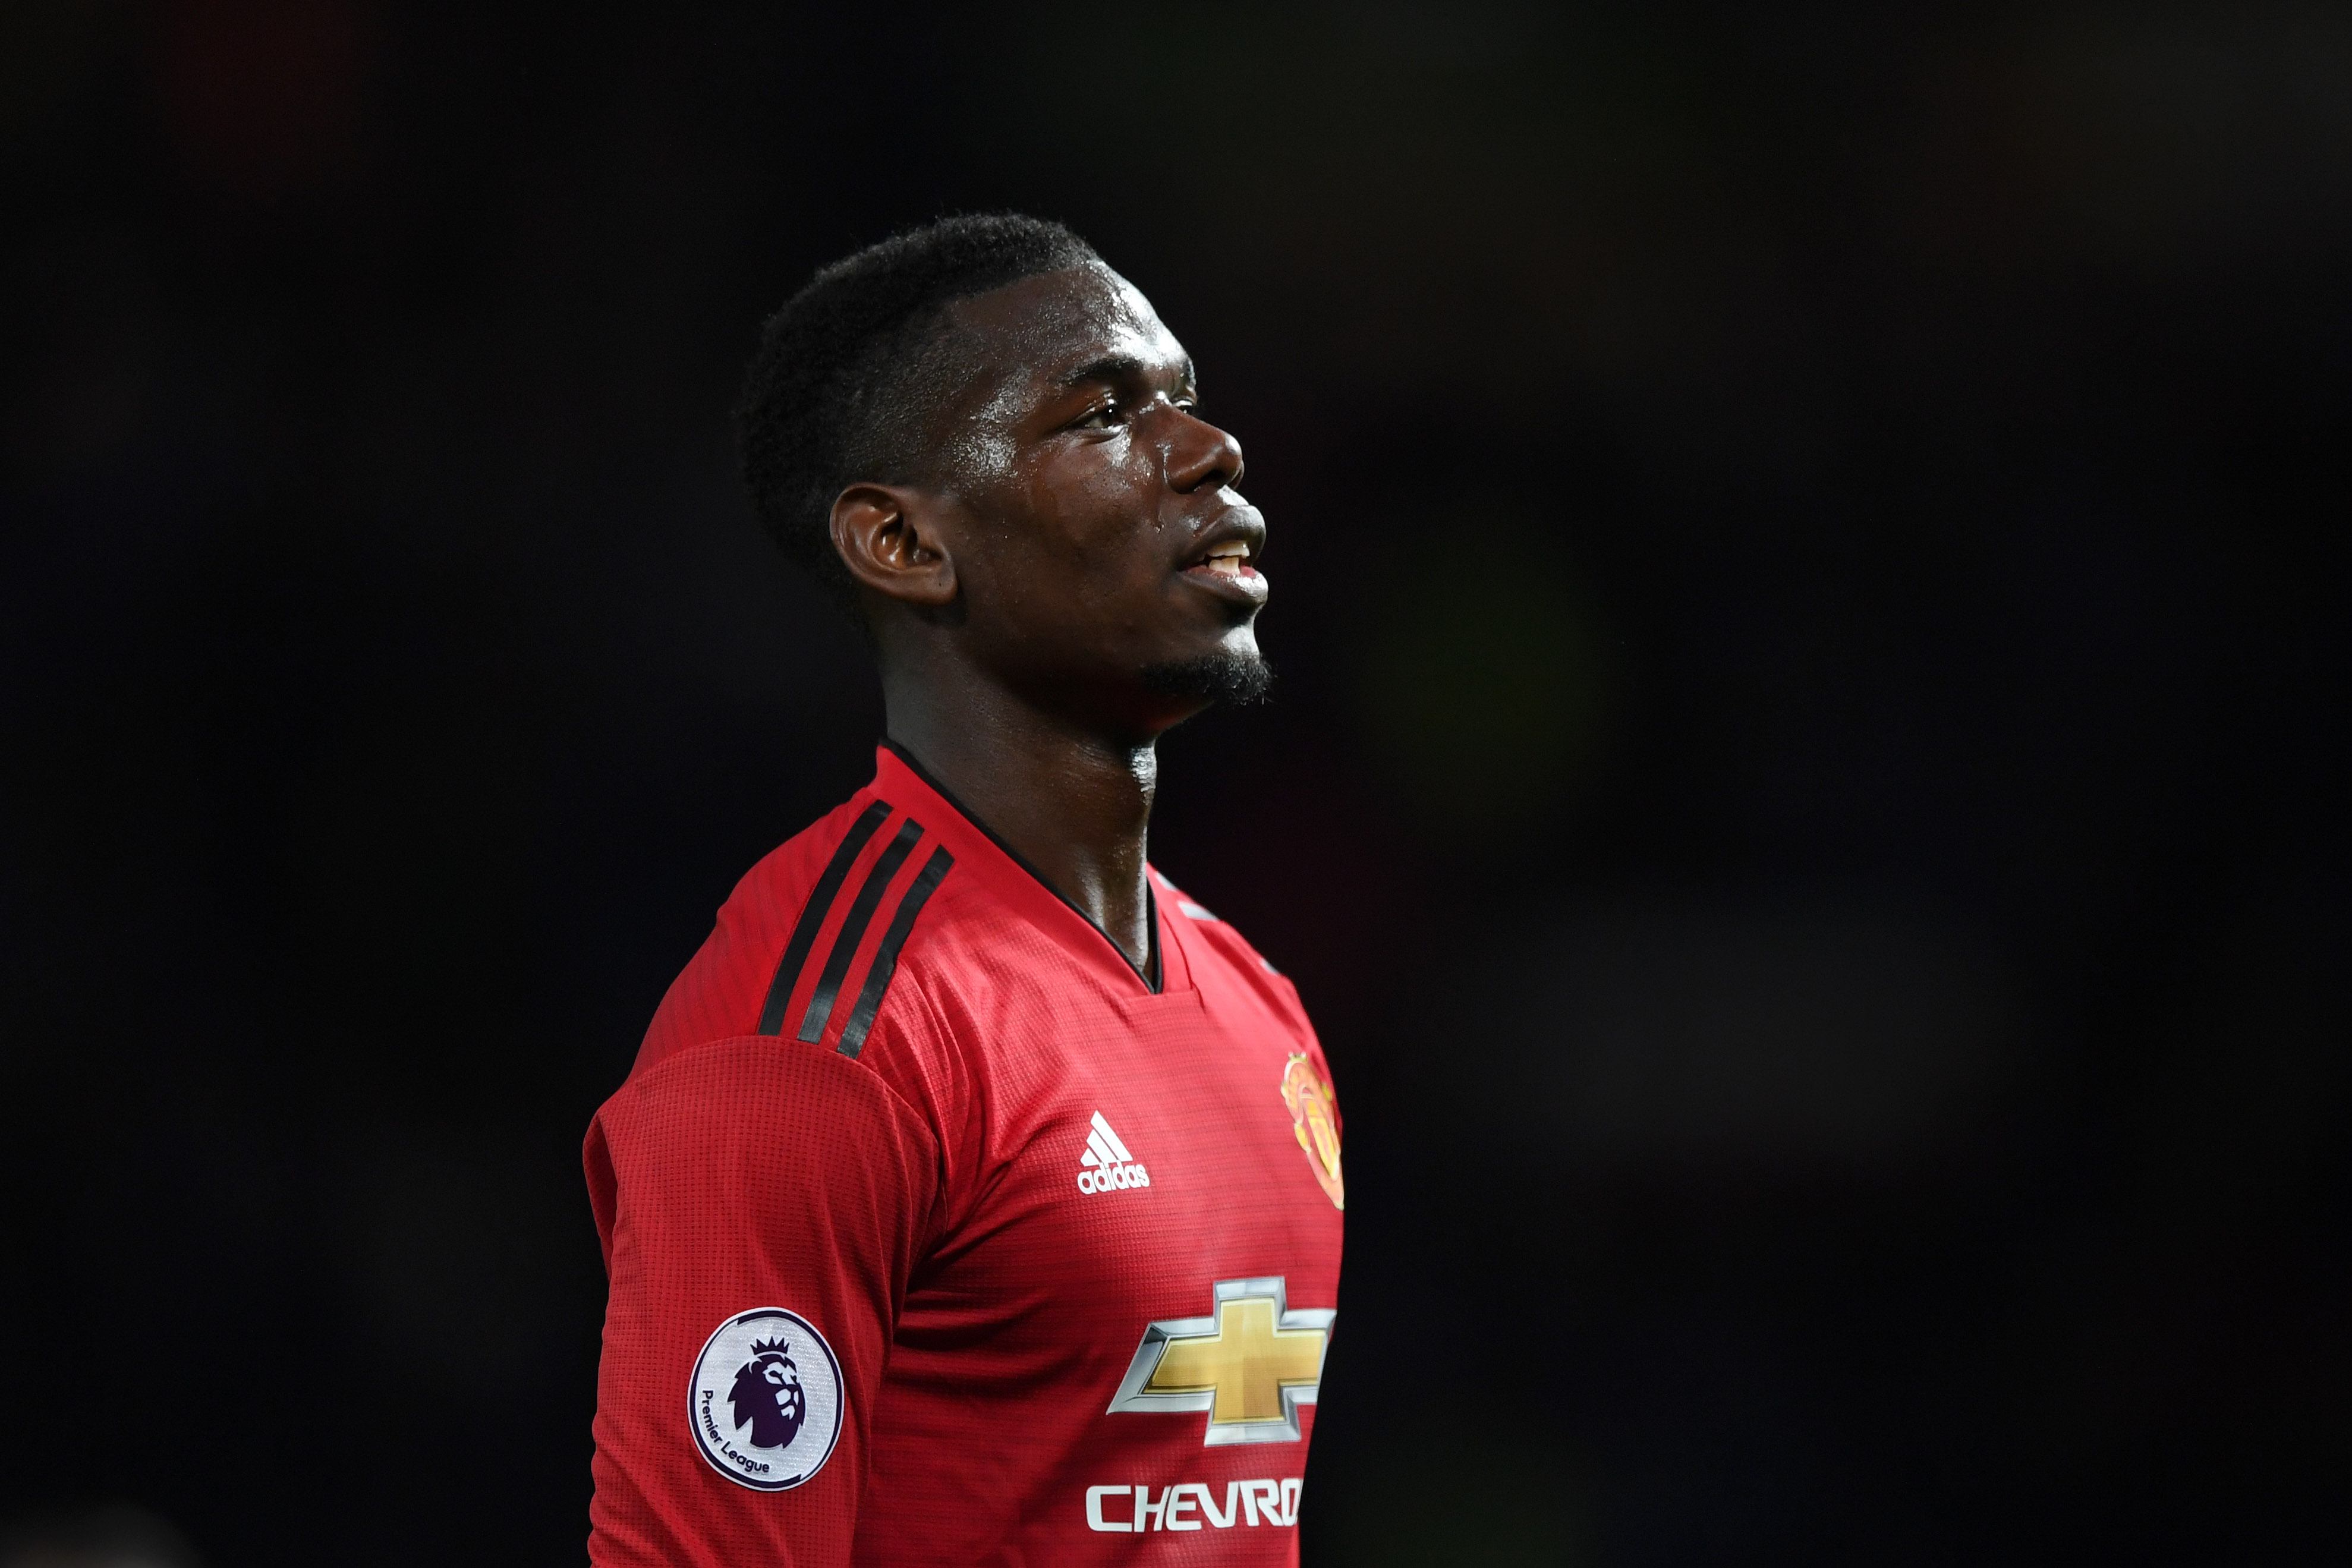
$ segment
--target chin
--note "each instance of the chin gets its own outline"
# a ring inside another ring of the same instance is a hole
[[[1224,645],[1198,658],[1149,666],[1142,673],[1146,686],[1163,695],[1243,707],[1266,701],[1270,695],[1275,672],[1251,639]]]

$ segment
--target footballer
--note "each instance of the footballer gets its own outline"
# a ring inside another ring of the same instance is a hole
[[[745,475],[765,528],[858,617],[878,658],[887,717],[871,783],[751,868],[658,1007],[629,1077],[591,1124],[583,1161],[610,1282],[598,1384],[590,1557],[601,1568],[1296,1562],[1299,1489],[1337,1306],[1343,1201],[1339,1116],[1325,1058],[1291,984],[1146,858],[1158,735],[1215,702],[1259,699],[1269,680],[1255,638],[1265,524],[1239,491],[1241,448],[1200,413],[1193,364],[1144,296],[1061,226],[1006,215],[953,218],[901,235],[824,268],[766,324],[739,415]]]

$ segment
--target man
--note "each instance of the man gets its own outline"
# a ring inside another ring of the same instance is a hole
[[[1217,700],[1255,700],[1268,679],[1255,640],[1265,524],[1234,488],[1244,470],[1236,442],[1198,416],[1192,364],[1145,299],[1061,226],[1008,216],[948,219],[824,269],[768,323],[740,413],[747,479],[770,531],[859,614],[880,659],[888,724],[872,784],[751,869],[659,1008],[629,1079],[591,1126],[584,1161],[611,1282],[599,1386],[591,1557],[599,1565],[1034,1564],[1125,1561],[1145,1548],[1183,1563],[1295,1563],[1297,1498],[1338,1285],[1343,1195],[1337,1114],[1324,1058],[1293,988],[1232,930],[1146,864],[1156,736]]]

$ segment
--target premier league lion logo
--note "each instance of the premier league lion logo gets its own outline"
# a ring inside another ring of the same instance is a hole
[[[715,1329],[698,1357],[688,1387],[688,1417],[693,1440],[714,1470],[739,1485],[760,1491],[783,1491],[804,1484],[824,1467],[838,1442],[845,1406],[841,1365],[821,1332],[799,1313],[767,1306],[737,1314]]]
[[[730,1399],[737,1429],[749,1423],[751,1428],[751,1442],[755,1447],[774,1448],[789,1445],[798,1433],[806,1413],[799,1370],[783,1341],[754,1341],[751,1347],[752,1357],[736,1373]]]

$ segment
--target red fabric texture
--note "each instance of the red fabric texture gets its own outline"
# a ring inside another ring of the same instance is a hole
[[[660,1006],[630,1077],[591,1125],[583,1159],[611,1281],[599,1383],[590,1558],[602,1568],[1127,1562],[1139,1552],[1179,1564],[1295,1563],[1295,1506],[1315,1408],[1298,1407],[1300,1440],[1207,1445],[1204,1412],[1108,1411],[1150,1321],[1211,1316],[1216,1281],[1281,1277],[1290,1309],[1336,1308],[1342,1222],[1281,1091],[1292,1058],[1303,1054],[1327,1083],[1329,1071],[1294,990],[1233,931],[1153,873],[1164,988],[1155,995],[1107,940],[887,749],[871,785],[753,868]],[[765,1307],[795,1312],[823,1334],[841,1366],[845,1415],[831,1458],[803,1485],[771,1493],[738,1485],[703,1458],[688,1415],[688,1384],[706,1340],[734,1315]],[[782,955],[825,868],[862,812],[877,799],[891,808],[833,897],[774,1036],[755,1033]],[[881,889],[818,1040],[795,1034],[858,894],[908,818],[921,836]],[[938,848],[954,862],[911,924],[871,1028],[854,1059],[838,1047],[896,913]],[[1078,1184],[1098,1113],[1150,1184],[1088,1194]]]

